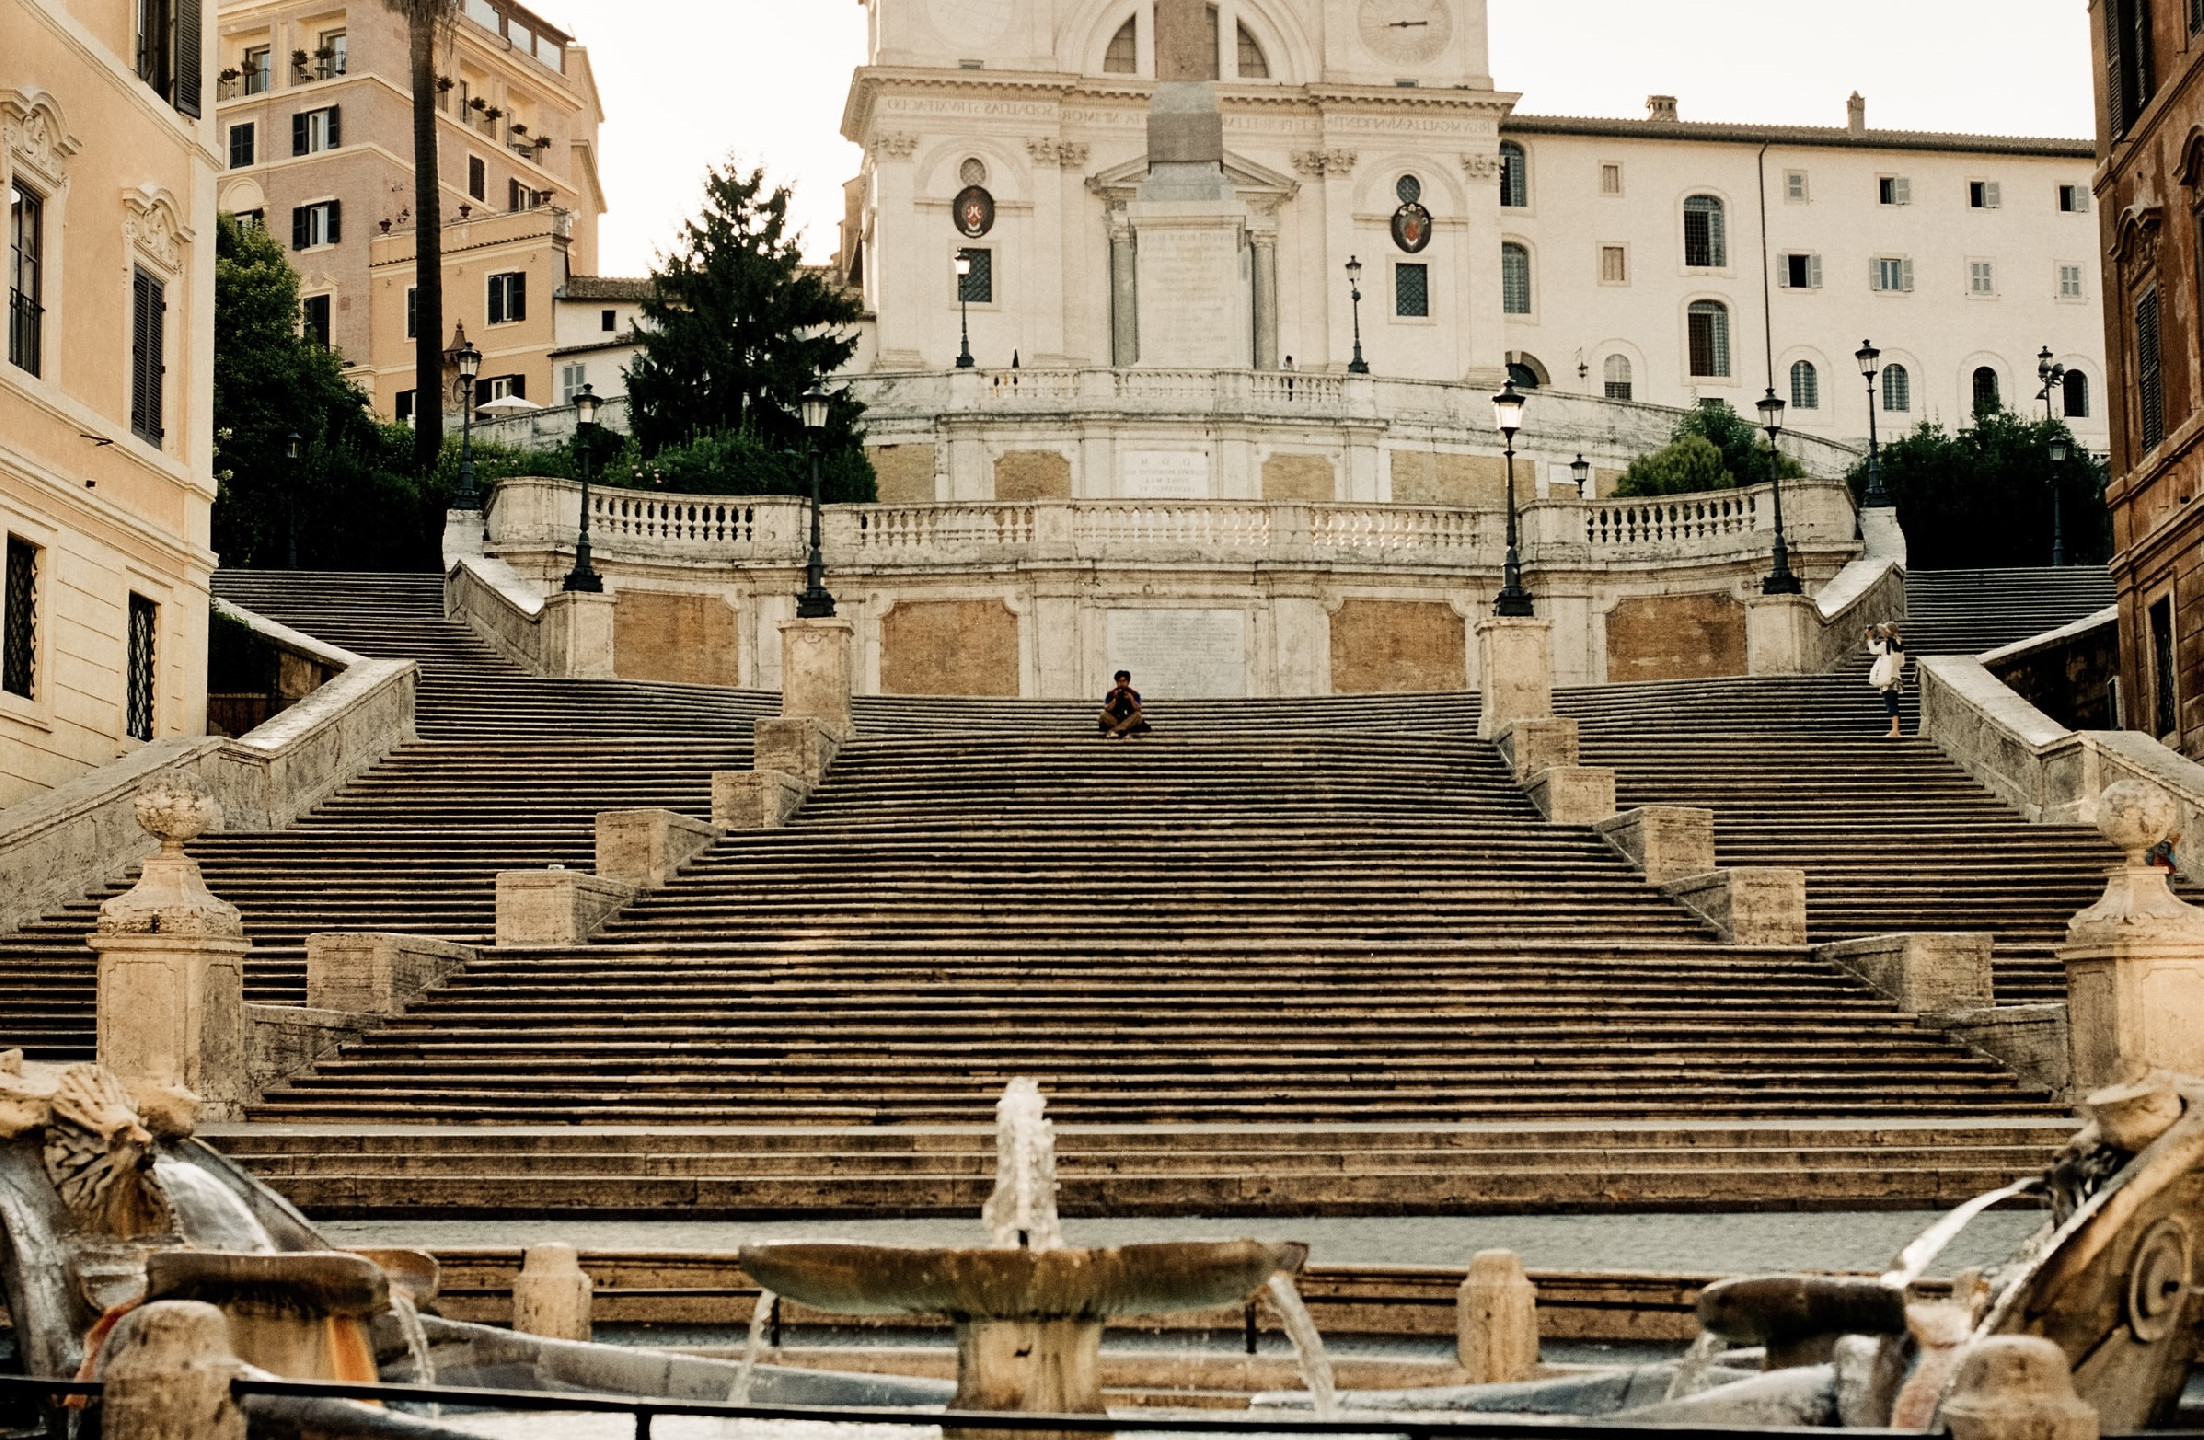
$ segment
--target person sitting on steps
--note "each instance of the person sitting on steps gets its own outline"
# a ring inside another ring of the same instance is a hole
[[[1099,725],[1103,738],[1122,738],[1149,732],[1152,727],[1144,720],[1141,695],[1131,687],[1131,672],[1120,669],[1115,676],[1115,684],[1105,697],[1103,709],[1099,717]]]

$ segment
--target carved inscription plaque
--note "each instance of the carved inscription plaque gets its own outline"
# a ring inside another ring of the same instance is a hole
[[[1109,672],[1122,668],[1133,672],[1135,686],[1147,699],[1186,698],[1238,698],[1247,694],[1247,615],[1242,610],[1180,610],[1127,609],[1106,612]]]

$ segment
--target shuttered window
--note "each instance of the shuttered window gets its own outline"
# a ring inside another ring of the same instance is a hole
[[[489,276],[488,280],[487,319],[489,324],[494,325],[524,321],[527,315],[526,272],[511,272]]]
[[[27,699],[35,698],[36,678],[38,574],[41,547],[11,534],[6,543],[4,585],[4,629],[0,629],[0,689]]]
[[[165,285],[141,270],[134,273],[131,399],[131,429],[147,442],[157,446],[163,442],[165,326]]]
[[[18,181],[11,185],[9,217],[9,280],[8,361],[34,375],[43,373],[43,339],[44,205],[41,197]]]
[[[293,209],[293,250],[303,250],[322,245],[341,243],[341,201],[332,200]]]
[[[1727,266],[1725,213],[1722,201],[1713,196],[1699,195],[1686,199],[1684,218],[1685,266],[1699,268],[1721,268]]]
[[[341,148],[341,106],[328,106],[316,110],[301,112],[293,116],[293,156],[302,156]]]
[[[2107,104],[2110,133],[2116,138],[2125,134],[2151,100],[2154,86],[2150,49],[2150,0],[2105,0],[2103,8],[2106,40]]]
[[[1696,378],[1726,378],[1730,376],[1730,343],[1729,312],[1723,304],[1713,301],[1698,301],[1690,306],[1687,319],[1688,344],[1691,375]]]
[[[158,621],[158,604],[133,592],[129,597],[126,693],[126,729],[129,737],[150,742],[154,737],[156,709],[156,672]]]
[[[203,112],[202,0],[137,0],[136,68],[140,79],[182,114],[197,119]]]
[[[2160,297],[2154,286],[2139,297],[2135,306],[2135,353],[2141,449],[2148,452],[2164,440],[2165,420],[2162,366]]]
[[[1777,271],[1777,282],[1780,287],[1790,289],[1820,289],[1823,283],[1822,257],[1817,254],[1807,253],[1789,253],[1781,256]]]

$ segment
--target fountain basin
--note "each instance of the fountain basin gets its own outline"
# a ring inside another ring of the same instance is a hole
[[[1279,1272],[1296,1273],[1307,1260],[1308,1246],[1292,1243],[1230,1241],[1139,1244],[1109,1249],[1064,1249],[1035,1252],[1021,1249],[929,1249],[842,1243],[788,1243],[743,1248],[744,1270],[770,1290],[816,1309],[846,1315],[945,1314],[956,1320],[1101,1320],[1113,1315],[1174,1313],[1214,1309],[1242,1303]]]
[[[216,1305],[229,1320],[233,1344],[240,1359],[272,1373],[290,1379],[375,1383],[380,1380],[366,1321],[392,1308],[389,1286],[382,1269],[362,1256],[333,1251],[269,1254],[171,1250],[154,1253],[146,1262],[148,1300],[194,1300]]]

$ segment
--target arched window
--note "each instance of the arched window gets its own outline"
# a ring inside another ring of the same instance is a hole
[[[1258,41],[1243,23],[1238,25],[1237,36],[1237,55],[1238,77],[1243,80],[1272,78],[1270,68]]]
[[[1722,200],[1709,195],[1696,195],[1686,199],[1684,215],[1685,265],[1698,268],[1722,268],[1727,266],[1725,212]]]
[[[1790,404],[1793,409],[1813,411],[1819,409],[1819,379],[1817,367],[1808,361],[1799,360],[1791,367],[1790,378],[1791,395]]]
[[[2068,369],[2063,380],[2064,415],[2069,418],[2087,418],[2090,413],[2090,386],[2087,374],[2078,370]]]
[[[1983,366],[1974,370],[1972,377],[1972,409],[1977,416],[1998,410],[2001,406],[2000,383],[1997,371],[1993,367]]]
[[[1726,378],[1730,376],[1730,336],[1729,313],[1726,306],[1717,301],[1697,301],[1689,306],[1687,322],[1690,374],[1697,378]]]
[[[1502,245],[1502,281],[1504,314],[1527,315],[1532,313],[1531,273],[1529,252],[1524,245],[1508,241]]]
[[[1902,364],[1891,364],[1883,370],[1883,410],[1890,413],[1907,413],[1911,411],[1910,374]]]
[[[1625,355],[1615,354],[1607,357],[1603,363],[1604,392],[1606,399],[1620,401],[1632,401],[1634,391],[1631,361]]]
[[[1520,390],[1530,390],[1544,387],[1548,382],[1548,375],[1544,366],[1536,357],[1522,352],[1517,352],[1508,356],[1508,368],[1510,383]]]
[[[1527,208],[1527,157],[1522,145],[1512,141],[1503,141],[1500,146],[1500,182],[1502,207]]]
[[[1103,67],[1105,73],[1118,74],[1138,74],[1137,18],[1129,18],[1113,38],[1106,52]]]

